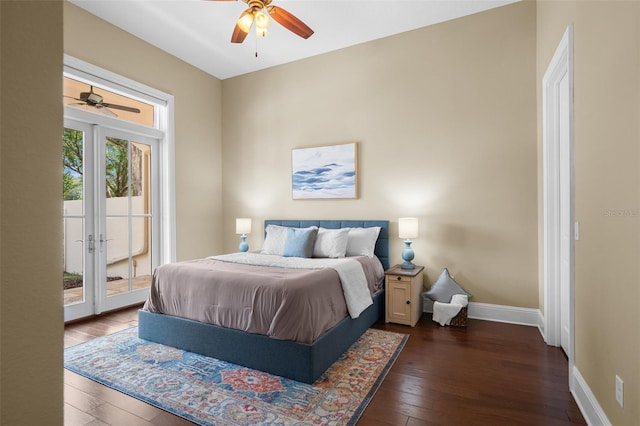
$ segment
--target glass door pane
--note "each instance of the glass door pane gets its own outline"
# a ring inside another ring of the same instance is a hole
[[[92,251],[95,247],[92,229],[92,176],[88,172],[91,168],[93,129],[90,125],[72,122],[68,120],[63,131],[63,249],[63,289],[65,312],[65,320],[77,318],[92,313],[94,299],[93,282],[93,264]]]
[[[101,235],[101,242],[104,248],[104,264],[105,290],[102,294],[104,309],[112,309],[145,300],[151,281],[151,275],[154,264],[152,237],[155,219],[152,206],[152,159],[154,141],[139,142],[139,137],[109,131],[104,140],[104,231]]]

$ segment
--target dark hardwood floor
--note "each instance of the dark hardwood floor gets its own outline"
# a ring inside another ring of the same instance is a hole
[[[424,314],[415,328],[400,325],[379,323],[375,327],[410,334],[407,344],[359,421],[358,425],[390,426],[449,425],[565,425],[586,424],[568,389],[568,367],[566,358],[560,349],[546,346],[536,328],[469,319],[467,328],[441,327],[431,321],[431,314]],[[66,370],[64,374],[65,426],[102,425],[125,426],[150,425],[192,425],[192,423]],[[65,326],[65,347],[137,325],[137,306],[117,312],[103,315],[84,321]]]

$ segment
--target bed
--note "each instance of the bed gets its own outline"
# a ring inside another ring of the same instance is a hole
[[[372,295],[372,303],[358,314],[355,319],[347,315],[310,342],[302,342],[280,336],[273,337],[268,335],[211,324],[201,321],[147,310],[147,305],[139,311],[139,334],[140,338],[208,356],[306,383],[313,383],[337,359],[372,325],[384,314],[384,289]],[[270,225],[300,229],[315,227],[328,229],[380,227],[380,231],[375,244],[374,254],[384,270],[389,269],[389,242],[388,221],[368,220],[266,220],[265,229]]]

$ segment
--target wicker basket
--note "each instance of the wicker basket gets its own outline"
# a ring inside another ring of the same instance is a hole
[[[450,325],[453,326],[462,327],[466,327],[467,325],[467,308],[465,305],[456,316],[451,319]]]

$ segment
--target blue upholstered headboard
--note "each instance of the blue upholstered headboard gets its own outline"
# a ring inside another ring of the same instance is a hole
[[[375,248],[374,252],[381,262],[385,270],[389,269],[390,265],[389,250],[389,221],[385,220],[265,220],[264,224],[265,228],[270,224],[289,227],[303,228],[313,226],[315,226],[333,229],[349,227],[373,227],[377,226],[381,228]]]

